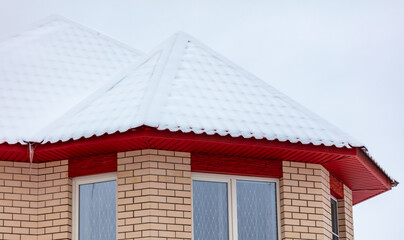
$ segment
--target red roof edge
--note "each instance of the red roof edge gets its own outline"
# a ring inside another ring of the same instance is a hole
[[[40,144],[35,145],[34,162],[41,162],[82,157],[140,149],[152,148],[157,149],[216,155],[263,159],[295,161],[321,164],[336,177],[353,191],[354,199],[354,205],[390,189],[399,183],[390,177],[386,173],[362,148],[338,148],[334,146],[330,146],[285,142],[281,142],[277,140],[271,141],[260,139],[214,135],[174,132],[147,127],[140,127],[123,133],[107,134],[63,142]],[[0,159],[12,161],[29,161],[28,145],[2,143],[0,147]]]
[[[383,180],[385,181],[390,183],[385,185],[387,186],[390,185],[390,190],[392,186],[393,187],[396,187],[399,183],[399,182],[395,180],[395,179],[388,175],[386,171],[371,157],[366,148],[357,148],[357,154],[359,157],[364,163],[366,165],[370,168],[379,173],[379,177],[382,182]]]
[[[394,180],[395,179],[390,178],[384,170],[368,155],[362,150],[364,149],[356,148],[357,152],[358,158],[363,165],[365,167],[374,174],[375,177],[389,190],[393,187],[393,183],[399,184]]]

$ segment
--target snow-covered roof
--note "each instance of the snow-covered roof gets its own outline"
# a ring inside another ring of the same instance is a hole
[[[51,56],[34,51],[29,62],[21,58],[19,49],[6,49],[18,58],[12,60],[13,65],[0,69],[7,77],[0,77],[2,81],[12,82],[17,77],[18,83],[0,91],[8,93],[3,98],[9,101],[8,105],[0,103],[0,109],[6,110],[6,116],[1,118],[0,132],[6,127],[3,123],[15,118],[12,129],[8,130],[2,140],[10,143],[33,140],[39,142],[56,142],[102,135],[106,133],[124,132],[142,126],[148,126],[163,130],[224,135],[238,137],[297,142],[308,144],[342,147],[359,147],[363,145],[329,123],[295,102],[266,83],[232,63],[193,38],[183,33],[176,34],[152,52],[144,55],[135,61],[137,54],[129,49],[117,45],[110,41],[62,22],[56,22],[42,27],[61,29],[59,34],[68,35],[62,38],[50,34],[44,35],[45,29],[38,29],[32,34],[40,35],[41,39],[53,39],[54,44],[46,44],[35,41],[31,42],[29,37],[24,37],[18,47],[29,48],[36,44],[52,52]],[[18,127],[30,122],[31,115],[34,115],[34,121],[42,123],[33,131],[22,130]],[[46,102],[46,108],[39,106],[30,107],[33,103],[33,99],[40,105]],[[9,55],[0,53],[1,62],[6,61]],[[96,48],[93,43],[85,47],[81,45],[92,41],[99,43]],[[71,69],[83,67],[88,67],[71,73]],[[25,96],[35,87],[36,93]],[[32,64],[32,60],[39,60],[40,65]],[[48,61],[53,65],[47,67]],[[72,44],[77,40],[80,44]],[[81,59],[80,64],[74,62]],[[68,93],[68,97],[60,96]],[[65,37],[71,40],[64,41]]]
[[[46,128],[48,124],[77,104],[94,91],[110,81],[115,76],[134,64],[140,54],[137,50],[92,30],[60,17],[52,17],[22,33],[0,42],[0,143],[4,142],[13,143],[27,141],[34,141],[42,138],[36,134],[41,130]]]

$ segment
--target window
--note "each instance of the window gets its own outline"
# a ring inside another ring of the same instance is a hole
[[[73,240],[115,240],[117,233],[116,227],[117,223],[117,214],[116,201],[117,197],[116,174],[113,173],[73,178]]]
[[[277,179],[258,178],[224,175],[193,173],[192,178],[193,216],[193,240],[207,240],[211,239],[220,240],[275,240],[279,239],[278,232],[279,231],[278,202]]]
[[[332,196],[331,201],[331,212],[332,224],[332,228],[333,240],[339,240],[339,232],[338,215],[338,201],[334,198]]]

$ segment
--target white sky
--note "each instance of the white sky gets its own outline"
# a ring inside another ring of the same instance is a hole
[[[52,14],[59,14],[107,34],[146,53],[179,29],[187,32],[228,58],[264,80],[339,127],[365,144],[375,158],[394,178],[404,183],[404,162],[400,154],[404,136],[404,1],[399,0],[357,1],[346,0],[334,1],[271,1],[167,1],[140,1],[72,0],[66,1],[0,0],[0,37],[6,36]],[[404,239],[404,203],[404,187],[400,185],[393,190],[354,207],[355,240],[381,239]]]

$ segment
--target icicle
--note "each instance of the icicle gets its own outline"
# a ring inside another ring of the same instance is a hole
[[[34,154],[34,150],[33,143],[29,142],[29,154],[30,166],[30,170],[32,167],[33,160]]]

